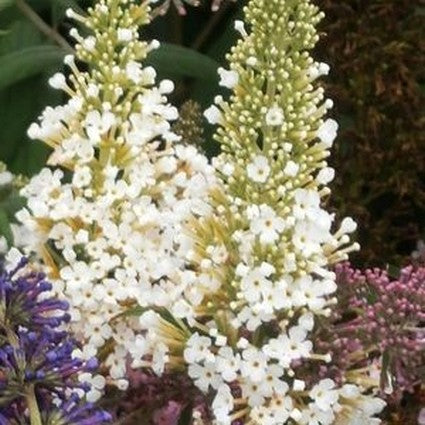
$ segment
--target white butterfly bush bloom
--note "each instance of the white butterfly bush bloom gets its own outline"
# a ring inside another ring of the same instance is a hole
[[[68,103],[54,108],[48,107],[28,130],[29,137],[42,140],[53,149],[47,165],[22,191],[29,205],[18,213],[19,220],[38,237],[26,246],[27,253],[37,253],[42,259],[55,284],[54,291],[70,300],[72,317],[71,328],[93,354],[102,353],[111,378],[121,387],[129,352],[136,366],[146,349],[137,336],[141,327],[138,320],[125,313],[135,307],[148,305],[164,307],[172,305],[193,282],[180,272],[186,268],[185,258],[193,242],[182,234],[182,227],[191,214],[204,214],[210,209],[205,201],[207,192],[215,178],[207,159],[190,146],[185,145],[171,130],[170,122],[178,117],[177,109],[167,102],[166,95],[173,91],[173,84],[169,79],[156,84],[156,70],[142,64],[151,50],[159,46],[158,42],[147,43],[138,39],[138,29],[149,22],[149,2],[137,0],[100,0],[84,17],[71,10],[67,14],[86,26],[91,35],[83,39],[75,29],[70,32],[77,41],[75,56],[66,56],[70,77],[57,73],[50,81],[51,86],[65,91],[69,96]],[[154,355],[159,373],[164,369],[161,363],[166,361],[166,345],[156,345]]]
[[[213,209],[200,217],[193,217],[185,231],[194,242],[186,257],[190,267],[185,276],[193,283],[184,291],[178,307],[143,314],[139,321],[145,329],[145,353],[160,343],[168,347],[169,361],[166,370],[181,370],[184,366],[198,388],[213,397],[211,405],[216,425],[239,423],[254,425],[380,423],[375,415],[382,410],[384,403],[373,395],[373,385],[359,372],[348,373],[343,384],[330,378],[319,379],[316,370],[331,361],[331,356],[315,347],[314,332],[322,317],[330,315],[335,301],[336,285],[332,265],[348,258],[348,253],[358,249],[358,244],[351,242],[349,234],[355,230],[355,222],[347,217],[338,228],[333,215],[324,209],[324,200],[331,194],[327,184],[334,178],[334,172],[327,162],[338,124],[325,116],[333,103],[326,99],[323,89],[315,80],[329,71],[328,65],[314,62],[309,52],[319,39],[315,28],[324,15],[308,0],[250,0],[245,8],[246,26],[239,21],[234,25],[242,37],[228,56],[231,72],[220,70],[223,85],[233,90],[229,103],[220,98],[204,114],[211,124],[219,124],[215,136],[223,151],[213,162],[219,182],[208,194]],[[144,360],[146,366],[155,367],[154,361]]]

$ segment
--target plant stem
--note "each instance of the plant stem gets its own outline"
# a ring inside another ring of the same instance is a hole
[[[42,423],[41,416],[36,398],[33,384],[31,384],[26,388],[25,395],[27,405],[30,415],[30,425],[43,425]],[[19,341],[17,336],[14,331],[10,329],[6,326],[5,328],[7,339],[9,343],[14,349],[16,356],[16,351],[19,347]],[[19,367],[20,363],[19,358],[16,358],[16,362]]]
[[[209,38],[211,34],[230,8],[230,3],[225,3],[218,11],[214,13],[203,29],[192,44],[191,43],[191,48],[195,50],[200,50],[201,48]]]
[[[27,390],[26,395],[27,406],[30,414],[30,421],[31,425],[43,425],[42,423],[41,416],[36,398],[33,385],[30,385]]]
[[[70,44],[56,31],[45,23],[35,11],[23,0],[16,0],[16,5],[25,16],[44,34],[66,50],[71,53],[75,52],[74,51]]]

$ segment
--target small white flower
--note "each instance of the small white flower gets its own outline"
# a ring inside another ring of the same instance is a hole
[[[267,125],[274,126],[279,126],[283,124],[284,120],[284,114],[283,109],[277,106],[273,106],[267,111],[266,116],[266,121]]]
[[[152,369],[154,373],[160,376],[164,372],[165,366],[169,360],[168,352],[169,352],[167,345],[161,342],[157,342],[154,346],[154,349],[152,355]]]
[[[218,388],[217,393],[214,399],[212,404],[212,408],[217,419],[222,418],[229,416],[229,413],[233,410],[234,404],[234,400],[229,385],[223,384]],[[230,423],[230,416],[229,418],[229,425]]]
[[[102,396],[103,390],[106,384],[106,379],[101,375],[97,375],[93,376],[91,373],[84,372],[86,373],[82,373],[78,376],[78,380],[82,383],[88,383],[91,387],[90,391],[86,394],[86,398],[88,402],[95,402],[99,400]]]
[[[217,106],[213,105],[204,111],[204,115],[207,120],[210,124],[215,125],[221,123],[222,119],[222,112]]]
[[[312,65],[308,72],[309,77],[313,80],[317,79],[318,78],[323,75],[328,75],[330,70],[330,66],[328,64],[321,62],[323,63],[316,63]]]
[[[71,54],[69,54],[64,57],[64,64],[71,67],[75,66],[75,56]]]
[[[316,211],[320,209],[320,196],[317,191],[305,189],[297,189],[295,192],[295,205],[293,211],[295,218],[299,220],[302,220],[314,213]]]
[[[210,338],[205,336],[201,336],[197,333],[194,333],[189,339],[186,344],[186,347],[184,351],[184,358],[188,363],[192,363],[204,361],[208,361],[212,362],[214,360],[214,356],[210,349],[212,342]]]
[[[86,94],[90,97],[96,98],[99,94],[99,92],[100,90],[98,85],[91,83],[89,85],[88,83]]]
[[[261,297],[264,296],[270,292],[272,287],[272,282],[265,277],[261,270],[257,267],[250,271],[241,281],[241,288],[243,292],[244,298],[251,303],[254,303],[260,301]]]
[[[310,312],[306,312],[308,313],[305,313],[299,318],[298,323],[302,328],[309,332],[313,330],[314,326],[314,317],[312,313]]]
[[[159,40],[154,39],[149,43],[148,48],[148,50],[149,52],[155,50],[159,48],[161,44],[159,41]]]
[[[219,349],[216,359],[217,370],[221,375],[224,381],[231,382],[235,380],[240,367],[240,355],[233,352],[232,348],[228,346],[224,346]]]
[[[333,142],[337,136],[338,124],[335,120],[331,119],[327,119],[320,127],[317,132],[317,137],[324,143],[325,147],[329,148],[332,147]]]
[[[221,264],[225,263],[228,257],[228,252],[226,248],[222,243],[221,245],[217,246],[212,246],[207,247],[207,252],[210,256],[212,261],[217,264]]]
[[[94,345],[96,347],[102,347],[106,340],[112,336],[112,330],[108,323],[105,323],[103,317],[95,317],[91,316],[89,322],[84,323],[84,334],[88,339],[90,345]],[[117,368],[119,363],[114,360],[114,357],[111,353],[110,358],[111,363],[109,365],[115,364]],[[121,377],[124,375],[119,373],[117,377]]]
[[[144,75],[144,72],[142,71],[140,63],[133,61],[129,61],[126,66],[126,76],[136,84],[138,84],[141,82]]]
[[[9,272],[16,268],[18,264],[19,264],[23,257],[23,255],[18,249],[13,247],[8,252],[5,258],[7,266],[6,265],[6,270]]]
[[[351,217],[347,217],[343,219],[343,220],[340,227],[340,232],[346,234],[355,232],[357,228],[357,224]]]
[[[260,307],[260,309],[255,309],[245,306],[237,316],[237,326],[240,326],[241,323],[246,323],[246,326],[249,331],[253,332],[263,323],[270,322],[274,316],[270,310],[268,302],[266,305],[269,310],[261,309],[262,305],[260,304],[256,304],[254,305]]]
[[[264,353],[263,353],[254,347],[249,347],[242,352],[241,371],[242,375],[247,378],[253,382],[259,383],[263,381],[266,377],[267,358]]]
[[[71,8],[67,8],[69,9],[66,9],[65,13],[68,18],[75,19],[79,17],[79,15]]]
[[[273,411],[270,407],[265,405],[260,405],[262,406],[255,406],[251,411],[249,416],[252,423],[266,425],[273,425],[277,423],[276,420],[275,415]],[[280,422],[278,423],[282,423],[284,422]]]
[[[218,69],[218,73],[220,77],[220,80],[219,85],[227,88],[232,89],[237,85],[239,80],[239,76],[237,72],[232,70],[227,70],[221,67],[219,68]]]
[[[320,410],[325,411],[329,411],[332,407],[338,400],[339,397],[338,392],[335,388],[335,382],[330,379],[322,379],[319,383],[315,385],[309,393],[309,396],[313,399],[315,404]]]
[[[281,394],[274,394],[270,402],[270,408],[274,415],[275,420],[280,424],[285,424],[287,421],[293,409],[293,404],[292,397],[288,395],[283,397]]]
[[[101,135],[104,135],[115,124],[116,120],[116,116],[112,112],[106,111],[102,113],[96,110],[94,110],[87,113],[86,118],[83,123],[86,129],[87,135],[91,141],[95,143],[99,142]]]
[[[84,39],[83,39],[81,43],[84,48],[89,52],[93,52],[95,50],[96,44],[96,39],[94,36],[90,36]]]
[[[293,161],[289,160],[286,165],[283,171],[285,175],[292,177],[295,177],[297,174],[300,168],[298,164],[297,164]]]
[[[334,169],[329,167],[324,167],[326,168],[321,169],[318,174],[316,178],[316,181],[320,184],[321,184],[325,185],[329,183],[333,180],[335,175],[335,171]]]
[[[203,391],[207,392],[210,386],[216,390],[223,382],[219,375],[217,373],[215,364],[210,362],[206,362],[204,366],[195,363],[190,364],[188,368],[188,373],[190,377],[194,380],[195,385]]]
[[[173,81],[172,81],[168,79],[165,79],[161,81],[159,87],[159,91],[163,94],[169,94],[173,92],[175,87]]]
[[[72,182],[75,187],[82,188],[88,186],[92,179],[91,170],[88,166],[83,166],[85,167],[80,167],[75,169],[73,176]]]
[[[344,384],[340,391],[342,393],[341,394],[344,398],[353,399],[358,397],[361,396],[361,392],[358,386],[357,385],[349,384]]]
[[[49,80],[49,84],[52,88],[57,89],[66,89],[67,87],[66,79],[64,75],[61,73],[55,73]]]
[[[298,326],[295,326],[289,329],[288,334],[281,334],[278,338],[270,339],[268,343],[263,347],[263,351],[270,357],[278,360],[280,365],[285,368],[288,368],[293,360],[309,357],[312,347],[312,342],[306,339],[307,335],[306,330]]]
[[[295,379],[293,383],[293,390],[296,391],[304,391],[305,387],[305,382],[301,380]]]
[[[248,66],[254,67],[258,63],[258,59],[256,57],[252,56],[251,56],[249,57],[248,57],[246,62]]]
[[[297,422],[303,425],[330,425],[334,423],[335,418],[333,410],[331,409],[326,410],[326,411],[319,409],[315,403],[310,403],[307,409],[304,409],[301,416]],[[372,425],[368,422],[358,422],[357,425],[362,425],[367,423],[367,425]],[[347,422],[344,422],[344,425],[348,425]]]
[[[271,169],[269,165],[268,159],[264,156],[258,155],[253,158],[252,162],[248,164],[247,169],[247,174],[249,178],[255,182],[260,183],[264,183],[267,179],[270,173]]]
[[[131,29],[123,28],[119,28],[117,31],[117,33],[118,41],[123,42],[130,42],[133,38],[133,32]]]
[[[2,171],[4,172],[0,172],[0,186],[4,186],[10,184],[13,180],[13,174],[8,171]]]
[[[234,165],[229,163],[227,163],[223,165],[222,170],[223,174],[228,177],[229,177],[233,174],[234,170]]]
[[[258,206],[258,212],[251,220],[250,225],[250,229],[255,235],[259,235],[261,242],[265,244],[271,243],[275,242],[278,238],[280,233],[285,229],[285,221],[281,217],[277,216],[276,212],[272,208],[265,204]]]
[[[60,275],[62,279],[66,281],[68,287],[73,288],[79,288],[83,282],[89,282],[92,280],[93,276],[92,272],[89,266],[85,262],[79,261],[72,265],[63,267],[60,271]]]
[[[270,364],[267,368],[266,372],[266,376],[262,384],[263,391],[269,398],[274,394],[284,395],[288,392],[289,387],[287,383],[280,379],[284,373],[284,369],[280,366],[276,364]]]
[[[2,255],[6,253],[8,248],[8,244],[6,238],[4,236],[0,236],[0,254]]]
[[[248,400],[248,405],[254,408],[263,405],[265,401],[265,395],[263,392],[263,387],[257,382],[253,382],[246,378],[241,385],[242,391],[242,396]]]
[[[248,35],[248,34],[245,28],[244,22],[240,20],[235,20],[234,25],[235,30],[239,32],[243,37],[247,37]]]
[[[330,70],[330,66],[327,64],[323,62],[320,62],[318,68],[320,76],[321,75],[328,75]]]
[[[126,351],[124,347],[119,346],[106,358],[105,365],[109,366],[110,370],[110,376],[114,379],[121,379],[125,375],[126,367],[126,363],[125,359],[126,355]]]

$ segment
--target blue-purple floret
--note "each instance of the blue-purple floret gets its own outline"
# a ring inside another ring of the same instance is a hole
[[[22,259],[14,270],[8,272],[2,263],[0,267],[0,425],[23,424],[29,423],[24,395],[29,386],[33,386],[44,424],[71,425],[97,425],[111,421],[111,415],[92,404],[85,402],[82,396],[90,390],[90,384],[79,382],[78,375],[83,372],[94,372],[98,366],[98,361],[94,358],[87,361],[73,357],[72,353],[80,346],[61,326],[69,321],[68,303],[52,297],[49,293],[52,287],[44,274],[30,269],[26,259]]]
[[[27,259],[23,258],[15,269],[9,272],[2,267],[0,273],[0,320],[6,320],[6,325],[13,326],[22,326],[33,329],[45,326],[52,328],[56,328],[62,324],[68,322],[70,317],[67,311],[69,307],[68,302],[51,297],[44,298],[39,296],[52,290],[52,285],[47,281],[44,273],[33,271],[26,271],[27,263]],[[25,271],[24,275],[21,271]]]

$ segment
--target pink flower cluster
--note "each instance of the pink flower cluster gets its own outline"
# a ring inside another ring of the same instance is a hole
[[[352,369],[357,370],[368,367],[379,375],[382,390],[389,402],[399,401],[405,392],[412,392],[421,383],[421,370],[425,362],[425,267],[408,266],[400,270],[397,277],[392,277],[389,271],[376,268],[363,271],[353,269],[348,262],[336,266],[339,303],[330,320],[329,327],[323,326],[318,331],[318,349],[332,353],[332,364],[321,367],[320,375],[330,375],[335,379],[342,378],[345,370]]]

